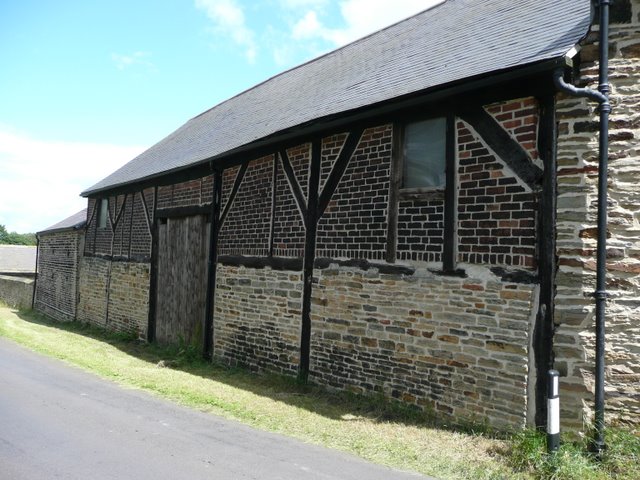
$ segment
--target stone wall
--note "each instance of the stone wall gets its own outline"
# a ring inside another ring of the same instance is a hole
[[[296,374],[299,358],[302,276],[300,272],[282,271],[218,265],[214,323],[214,355],[226,364],[247,366],[253,370],[274,371],[281,373]]]
[[[468,278],[436,275],[425,268],[418,269],[413,275],[381,274],[375,267],[367,271],[333,265],[329,269],[317,270],[312,305],[311,377],[314,382],[367,394],[375,392],[429,409],[441,416],[485,422],[497,427],[516,427],[525,425],[527,408],[527,383],[529,366],[530,314],[537,301],[537,289],[532,285],[503,282],[486,268],[467,266]]]
[[[13,308],[24,309],[31,309],[33,294],[34,282],[33,278],[17,277],[6,275],[0,275],[0,301]]]
[[[140,338],[146,339],[148,320],[149,283],[149,264],[143,263],[121,262],[113,262],[111,272],[108,309],[107,328],[115,331],[137,333]]]
[[[611,25],[610,72],[612,112],[610,126],[607,287],[610,297],[606,306],[606,364],[605,395],[607,419],[640,423],[640,191],[637,186],[640,182],[640,1],[632,0],[631,16],[623,16],[624,23]],[[592,421],[594,377],[594,301],[591,295],[595,289],[597,185],[598,165],[598,113],[595,105],[584,100],[558,95],[559,130],[558,149],[558,270],[556,304],[556,331],[554,342],[556,366],[561,373],[562,424],[567,428],[580,429]],[[581,68],[577,84],[597,88],[597,26],[581,50]]]
[[[85,255],[82,259],[78,285],[79,291],[79,300],[77,310],[77,319],[82,322],[94,324],[105,327],[106,323],[107,307],[106,309],[107,297],[107,285],[109,273],[109,261],[98,257],[86,257]]]
[[[94,324],[113,331],[137,333],[140,338],[146,338],[148,319],[149,273],[149,264],[145,263],[123,262],[113,262],[106,259],[95,257],[84,257],[80,271],[79,288],[80,294],[77,317],[79,321]]]
[[[76,319],[77,296],[77,285],[79,270],[79,254],[82,250],[83,246],[84,231],[72,230],[40,235],[39,240],[38,269],[38,279],[36,285],[35,308],[55,319],[64,321]]]

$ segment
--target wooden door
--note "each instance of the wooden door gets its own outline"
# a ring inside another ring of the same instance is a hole
[[[166,222],[158,224],[158,273],[156,315],[156,340],[161,343],[190,345],[202,350],[204,330],[209,226],[203,214],[178,218],[168,218]]]

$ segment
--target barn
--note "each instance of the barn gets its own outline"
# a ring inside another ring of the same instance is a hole
[[[147,340],[195,345],[207,358],[256,370],[283,373],[332,388],[364,394],[379,394],[432,411],[445,418],[484,422],[502,429],[545,423],[546,371],[553,366],[561,372],[562,425],[579,430],[592,419],[594,380],[594,309],[598,156],[598,103],[571,94],[571,85],[598,87],[598,26],[589,0],[542,0],[534,2],[447,0],[437,6],[267,80],[198,115],[111,175],[84,191],[88,204],[79,275],[76,319],[116,330],[134,331]],[[618,1],[611,10],[610,45],[611,117],[609,139],[609,181],[607,363],[608,416],[625,421],[640,422],[640,231],[639,194],[635,186],[640,180],[640,1]]]

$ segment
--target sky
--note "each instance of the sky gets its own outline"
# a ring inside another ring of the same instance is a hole
[[[10,231],[22,233],[41,231],[87,206],[79,194],[178,128],[191,118],[221,102],[281,72],[419,12],[442,0],[253,0],[0,0],[0,223]]]

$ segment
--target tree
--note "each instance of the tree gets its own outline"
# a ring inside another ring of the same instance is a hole
[[[26,245],[31,246],[36,245],[36,237],[34,233],[25,233],[23,234],[15,232],[8,232],[4,225],[0,224],[0,244],[13,245]]]

